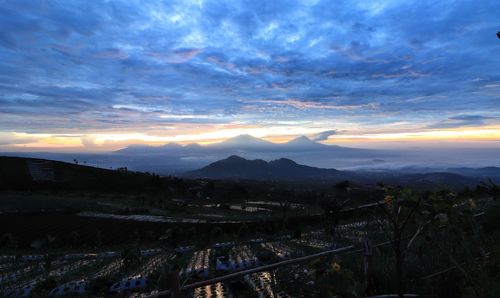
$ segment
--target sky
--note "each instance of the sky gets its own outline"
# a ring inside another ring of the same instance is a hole
[[[287,0],[211,1],[46,1],[0,0],[0,151],[50,150],[55,151],[110,151],[132,144],[211,143],[244,133],[281,143],[303,134],[323,143],[363,147],[468,146],[500,148],[500,40],[495,36],[500,29],[500,1],[378,1],[291,1]]]

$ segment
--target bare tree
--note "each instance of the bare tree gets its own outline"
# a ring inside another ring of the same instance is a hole
[[[415,239],[422,231],[426,224],[421,225],[415,230],[411,232],[413,235],[407,245],[403,244],[410,221],[414,216],[421,203],[421,197],[415,197],[409,189],[402,190],[390,188],[385,188],[386,193],[384,203],[377,202],[379,208],[382,212],[383,217],[376,217],[375,221],[386,236],[390,242],[394,254],[395,262],[394,268],[397,293],[399,297],[403,297],[405,275],[404,268],[404,264],[407,251]]]

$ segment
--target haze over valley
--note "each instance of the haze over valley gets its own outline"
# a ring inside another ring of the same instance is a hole
[[[269,161],[274,159],[287,158],[302,164],[317,167],[347,170],[395,170],[411,172],[445,171],[449,168],[465,167],[470,168],[479,168],[491,166],[500,166],[500,151],[496,148],[458,148],[445,146],[441,148],[407,148],[377,149],[357,148],[323,144],[312,140],[306,136],[302,136],[283,143],[275,143],[247,135],[240,135],[220,142],[204,145],[193,143],[184,145],[173,143],[158,146],[144,145],[131,145],[113,152],[97,153],[25,152],[6,152],[2,155],[42,158],[72,162],[76,160],[86,164],[104,168],[113,168],[126,167],[132,170],[153,172],[163,175],[179,174],[202,167],[231,155],[237,155],[251,159],[261,159]]]

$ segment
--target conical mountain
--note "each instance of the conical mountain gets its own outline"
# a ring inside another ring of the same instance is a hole
[[[230,138],[222,142],[213,144],[208,146],[215,148],[226,148],[245,149],[266,148],[270,148],[275,146],[277,144],[258,138],[257,138],[247,134],[243,134],[232,138]]]

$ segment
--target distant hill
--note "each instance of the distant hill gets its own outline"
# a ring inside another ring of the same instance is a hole
[[[491,179],[496,182],[500,184],[500,167],[484,167],[480,168],[450,168],[445,171],[456,174],[470,177],[474,177],[482,179]]]
[[[322,181],[335,182],[349,180],[356,183],[367,184],[374,184],[378,182],[382,182],[388,184],[410,186],[422,189],[434,189],[442,187],[448,187],[454,189],[460,189],[466,186],[476,186],[480,179],[452,173],[440,172],[409,174],[402,172],[397,172],[341,171],[334,169],[328,169],[312,167],[298,164],[292,160],[283,158],[267,162],[260,159],[250,160],[234,155],[224,159],[210,164],[198,170],[187,172],[183,176],[189,178],[225,179],[246,180],[266,180],[270,181],[274,180],[291,181]]]
[[[385,180],[389,183],[402,185],[406,186],[410,186],[417,189],[434,189],[442,187],[446,187],[452,189],[462,189],[466,186],[471,187],[476,186],[481,180],[473,177],[467,177],[460,175],[452,173],[442,172],[433,172],[429,173],[414,174],[394,176]]]
[[[210,164],[198,170],[187,172],[184,177],[219,179],[237,179],[260,180],[310,180],[314,179],[327,180],[331,180],[342,179],[342,172],[334,169],[324,169],[301,165],[289,159],[282,158],[268,162],[259,159],[253,160],[249,160],[234,155],[227,158]]]
[[[46,189],[68,190],[75,191],[91,191],[125,193],[131,193],[161,190],[163,186],[160,176],[146,173],[129,172],[125,169],[117,170],[111,170],[70,163],[42,159],[0,156],[0,190],[23,190]]]
[[[373,185],[379,181],[387,184],[409,186],[421,189],[437,189],[441,187],[460,189],[466,186],[472,187],[490,177],[494,178],[499,169],[494,167],[474,169],[468,168],[452,169],[452,172],[429,171],[421,173],[415,172],[411,173],[399,171],[342,171],[301,165],[290,159],[282,158],[267,162],[261,159],[251,160],[234,155],[228,158],[214,162],[197,170],[186,172],[180,176],[187,178],[202,178],[228,180],[284,181],[314,181],[331,183],[347,180],[360,184]],[[41,189],[111,193],[130,193],[161,192],[175,184],[175,178],[160,177],[153,174],[129,171],[124,169],[118,170],[105,169],[65,162],[32,158],[0,156],[0,190],[34,190]]]

